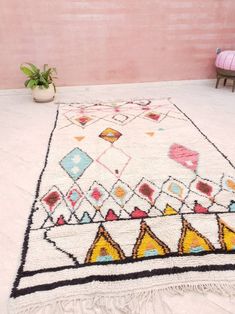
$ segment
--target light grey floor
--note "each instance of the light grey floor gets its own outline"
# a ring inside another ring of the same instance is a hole
[[[1,250],[0,257],[0,314],[7,314],[7,301],[19,262],[23,237],[29,212],[33,200],[37,180],[43,165],[48,139],[54,120],[56,108],[56,104],[37,104],[32,102],[29,91],[23,90],[6,90],[0,92],[0,167],[0,246]],[[87,101],[124,100],[146,98],[155,98],[170,97],[188,115],[193,119],[200,128],[219,148],[226,155],[235,163],[235,95],[231,91],[231,86],[214,90],[214,81],[182,81],[180,82],[170,82],[81,87],[69,87],[59,88],[56,101],[67,102],[72,101],[83,102]],[[204,296],[194,293],[188,293],[182,296],[175,296],[161,295],[161,307],[158,314],[164,313],[183,314],[195,313],[200,314],[222,314],[235,313],[235,299],[211,294]]]

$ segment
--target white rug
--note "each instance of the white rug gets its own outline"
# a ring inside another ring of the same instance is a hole
[[[156,290],[167,290],[173,293],[189,290],[220,292],[226,294],[234,294],[235,200],[235,172],[233,163],[200,130],[181,110],[167,99],[97,104],[61,104],[49,142],[45,165],[40,176],[23,247],[22,260],[12,292],[11,308],[13,313],[53,313],[59,313],[62,309],[77,313],[110,313],[143,313],[144,309],[153,309]]]

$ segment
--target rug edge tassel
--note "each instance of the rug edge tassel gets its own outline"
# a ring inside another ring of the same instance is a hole
[[[213,293],[230,297],[235,295],[235,283],[223,282],[225,283],[187,283],[174,285],[155,287],[157,286],[145,290],[118,292],[117,295],[99,294],[101,295],[96,294],[92,296],[85,295],[81,296],[79,292],[77,295],[69,295],[66,297],[55,298],[39,303],[31,302],[31,304],[17,304],[16,300],[12,299],[9,301],[8,314],[59,314],[66,313],[87,314],[95,313],[110,314],[131,313],[140,314],[145,311],[142,309],[147,309],[150,314],[149,309],[154,309],[160,305],[161,307],[161,293],[165,293],[169,295],[182,295],[188,292],[195,292],[200,294]]]

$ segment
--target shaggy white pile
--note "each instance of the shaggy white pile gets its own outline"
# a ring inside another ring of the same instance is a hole
[[[155,293],[159,290],[166,290],[173,293],[180,293],[187,290],[206,291],[215,291],[226,295],[234,293],[235,266],[234,262],[235,242],[235,169],[233,164],[213,142],[175,105],[167,99],[93,104],[60,104],[54,127],[50,137],[45,163],[40,176],[24,242],[21,263],[12,292],[10,309],[14,313],[60,313],[64,311],[79,313],[141,313],[145,310],[154,313]]]

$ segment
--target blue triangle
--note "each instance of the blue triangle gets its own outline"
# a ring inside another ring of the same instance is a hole
[[[232,200],[229,206],[229,211],[231,212],[235,212],[235,202],[233,201]]]
[[[92,222],[91,218],[87,212],[84,212],[84,213],[80,221],[81,224],[89,223]]]

